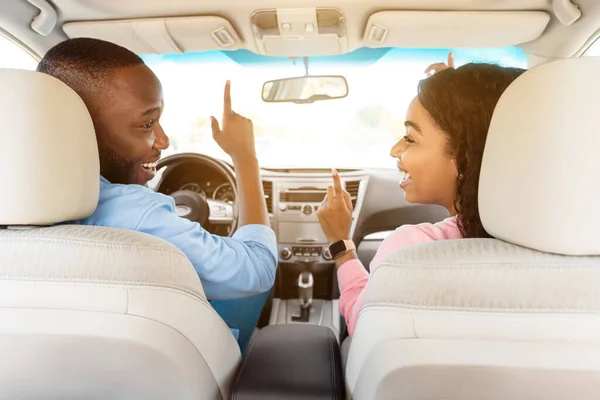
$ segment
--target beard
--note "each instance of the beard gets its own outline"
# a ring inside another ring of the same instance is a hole
[[[121,153],[115,149],[109,146],[100,139],[98,142],[101,175],[110,182],[116,184],[130,184],[135,183],[135,174],[136,162]]]

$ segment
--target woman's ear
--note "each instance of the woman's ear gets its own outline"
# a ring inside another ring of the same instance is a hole
[[[457,179],[463,177],[463,175],[458,172],[457,163],[456,164],[456,159],[452,158],[454,159],[451,159],[451,167],[453,170],[453,174]]]

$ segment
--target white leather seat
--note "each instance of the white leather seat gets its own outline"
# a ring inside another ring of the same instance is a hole
[[[227,399],[229,383],[240,360],[240,352],[232,334],[207,301],[199,279],[188,259],[175,247],[157,238],[131,231],[107,228],[57,224],[91,215],[97,205],[99,190],[99,167],[97,146],[91,119],[81,99],[63,83],[49,76],[28,71],[0,70],[0,182],[2,186],[0,198],[0,364],[0,399]]]
[[[600,58],[583,58],[559,61],[539,66],[527,72],[511,85],[501,99],[495,111],[483,159],[479,200],[481,217],[487,231],[498,239],[469,239],[437,242],[413,246],[392,254],[373,272],[350,349],[346,374],[349,396],[356,399],[544,399],[600,399],[600,177],[600,80],[594,78],[600,70]]]

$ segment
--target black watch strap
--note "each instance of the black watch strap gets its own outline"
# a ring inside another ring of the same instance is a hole
[[[354,243],[350,240],[339,240],[329,245],[329,251],[333,259],[339,258],[341,256],[352,250],[356,250]]]

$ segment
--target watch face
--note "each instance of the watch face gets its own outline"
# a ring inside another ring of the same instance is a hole
[[[345,242],[341,240],[331,244],[329,248],[330,252],[334,258],[338,254],[345,252],[347,250]]]

